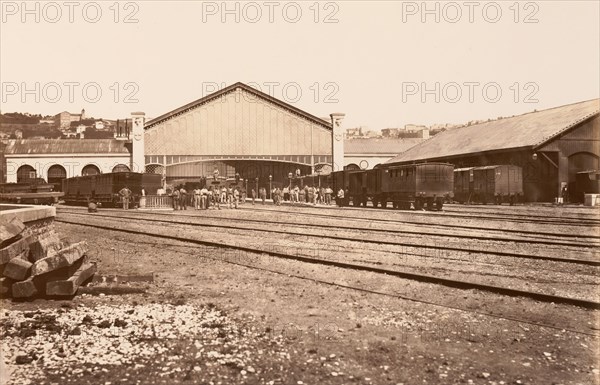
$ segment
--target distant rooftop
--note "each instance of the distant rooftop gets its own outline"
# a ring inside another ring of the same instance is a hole
[[[112,154],[130,154],[124,142],[114,139],[97,139],[91,140],[69,139],[18,139],[8,141],[4,152],[8,155],[27,154],[90,154],[94,153],[103,154],[111,153]]]

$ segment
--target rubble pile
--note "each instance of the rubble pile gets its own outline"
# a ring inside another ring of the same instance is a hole
[[[89,380],[98,383],[96,378],[108,370],[121,373],[128,370],[141,370],[148,378],[157,373],[159,377],[183,374],[190,371],[206,376],[220,367],[231,374],[250,375],[265,357],[270,357],[271,362],[281,364],[290,360],[289,354],[284,348],[283,337],[271,335],[256,327],[256,319],[235,320],[211,304],[207,306],[198,306],[161,303],[138,305],[119,303],[93,306],[75,305],[57,309],[41,309],[34,311],[8,310],[0,312],[0,338],[3,342],[6,360],[13,375],[10,384],[39,383],[47,376],[65,375],[75,380],[80,377],[82,383]]]
[[[50,296],[73,296],[80,285],[94,275],[96,271],[96,265],[90,262],[86,254],[88,245],[84,242],[68,245],[62,243],[57,234],[52,230],[39,235],[28,234],[26,226],[17,218],[8,221],[0,217],[0,296],[22,299],[45,295]]]

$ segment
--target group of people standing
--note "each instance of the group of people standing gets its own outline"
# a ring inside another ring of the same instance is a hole
[[[301,203],[306,203],[315,205],[319,204],[326,205],[331,205],[334,198],[337,204],[342,207],[344,201],[344,197],[348,195],[342,188],[334,197],[334,192],[330,186],[324,187],[319,187],[307,185],[302,188],[296,186],[291,188],[285,187],[281,190],[279,187],[275,188],[271,191],[272,200],[275,205],[281,205],[282,202]],[[258,196],[264,205],[267,198],[267,190],[264,188],[260,188],[258,192]],[[257,194],[256,190],[252,188],[251,192],[252,204],[254,205],[257,198]]]
[[[197,210],[207,210],[210,208],[221,210],[221,205],[229,206],[230,209],[237,208],[241,201],[245,200],[245,198],[240,190],[236,187],[222,187],[216,186],[197,188],[188,193],[183,186],[178,186],[173,191],[171,195],[173,199],[173,208],[176,210],[187,210],[187,207],[190,206]]]
[[[178,210],[185,210],[189,207],[199,210],[217,209],[220,210],[222,205],[237,209],[239,205],[246,201],[246,192],[237,187],[214,186],[208,187],[196,188],[188,192],[182,184],[174,188],[170,195],[173,201],[173,209]],[[252,188],[250,194],[252,205],[255,205],[257,200],[262,201],[263,206],[268,198],[272,198],[273,204],[279,206],[283,202],[297,203],[329,205],[336,204],[341,207],[347,205],[348,190],[340,189],[336,194],[330,186],[322,187],[307,185],[302,188],[297,186],[280,188],[278,187],[272,189],[269,197],[267,188],[262,187],[257,190]]]

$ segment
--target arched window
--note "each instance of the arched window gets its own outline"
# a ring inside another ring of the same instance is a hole
[[[20,167],[19,167],[17,171],[17,182],[27,182],[28,180],[36,178],[36,172],[34,168],[32,166],[28,165],[24,165]]]
[[[360,170],[360,167],[357,165],[353,163],[351,163],[345,167],[345,170],[351,171]]]
[[[127,165],[121,164],[117,164],[112,170],[113,173],[124,172],[129,172],[130,170],[130,169]]]
[[[87,164],[82,170],[82,176],[93,175],[101,174],[100,173],[100,171],[98,167],[94,165],[90,164]]]
[[[54,191],[62,191],[62,180],[66,179],[67,174],[64,167],[58,164],[51,166],[48,170],[48,175],[47,180],[49,184],[54,184]]]

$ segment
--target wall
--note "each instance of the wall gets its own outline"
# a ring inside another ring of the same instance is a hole
[[[241,88],[237,89],[194,109],[156,125],[147,128],[145,135],[145,152],[146,156],[161,155],[311,155],[331,155],[331,130],[282,107],[249,93]]]
[[[383,164],[397,155],[395,154],[386,155],[384,154],[345,154],[344,159],[344,166],[347,166],[351,164],[355,164],[364,169],[372,169],[379,164]]]

